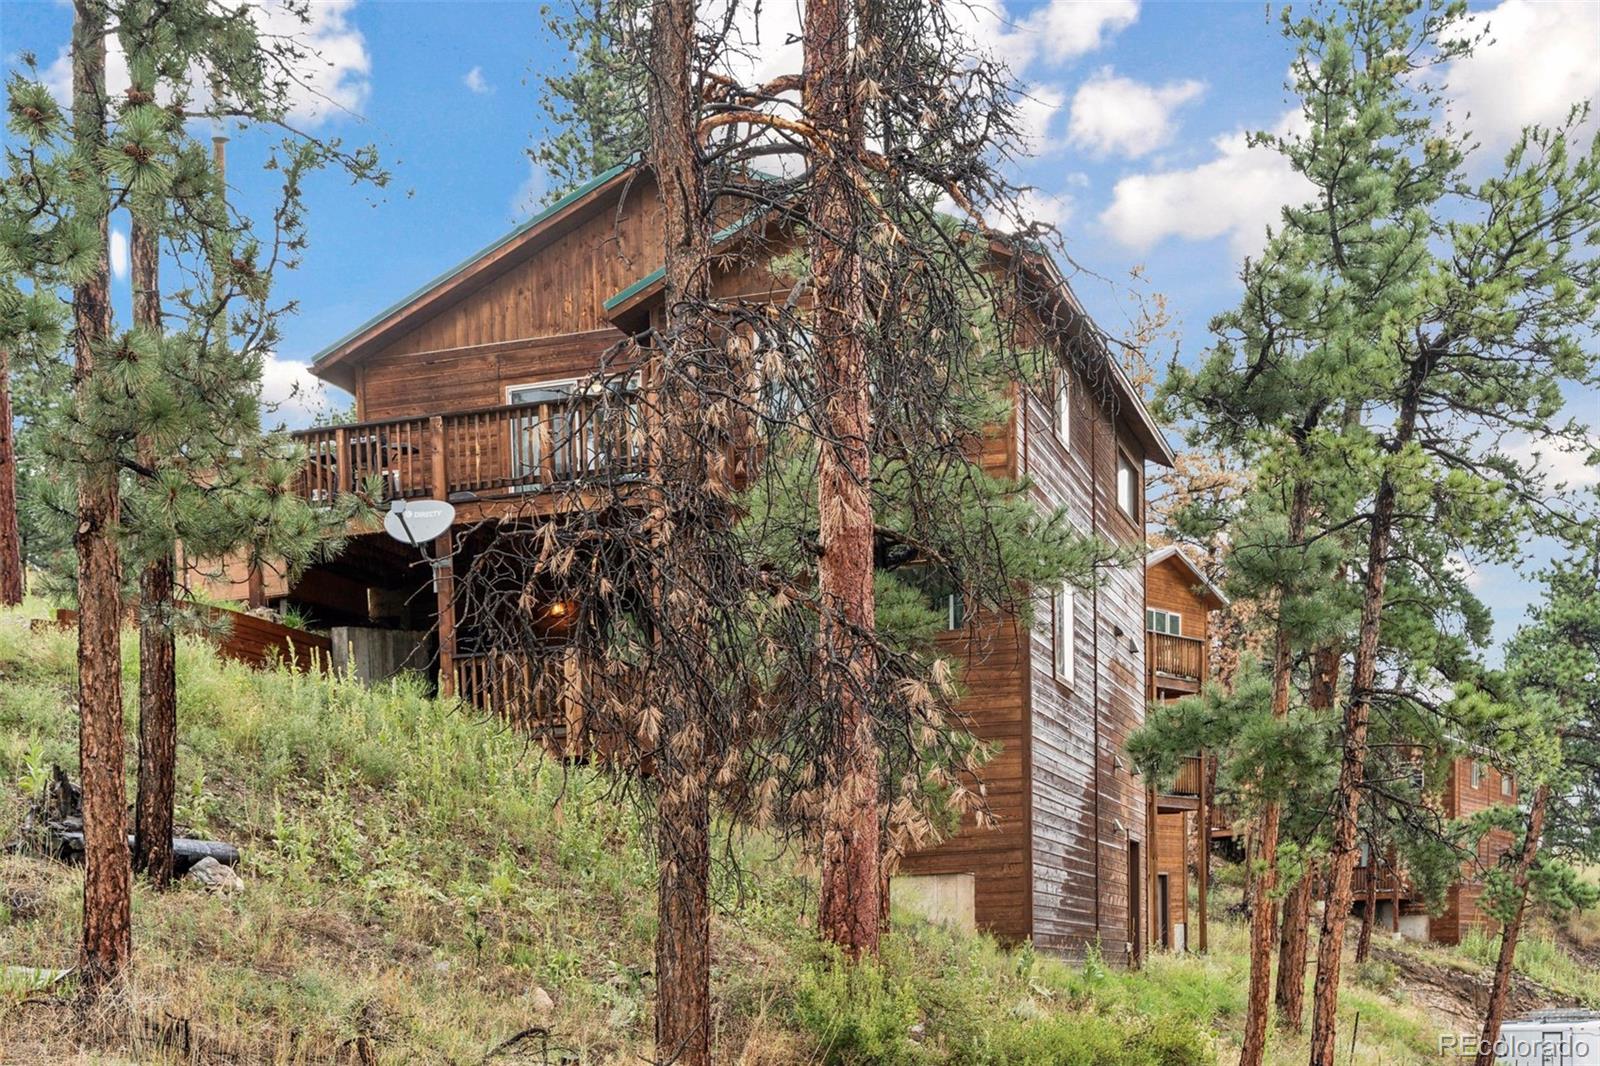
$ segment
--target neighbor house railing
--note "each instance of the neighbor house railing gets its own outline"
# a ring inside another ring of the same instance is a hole
[[[1202,639],[1147,631],[1147,657],[1150,670],[1157,674],[1200,681],[1205,677],[1206,652],[1205,643]]]
[[[308,457],[300,480],[301,495],[314,502],[325,502],[375,483],[382,498],[484,499],[541,491],[588,477],[631,475],[643,469],[644,440],[639,403],[631,397],[577,395],[550,401],[492,407],[437,415],[315,428],[294,433]]]

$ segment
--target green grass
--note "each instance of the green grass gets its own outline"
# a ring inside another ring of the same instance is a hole
[[[20,1061],[111,1062],[181,1061],[157,1032],[185,1022],[204,1056],[264,1063],[351,1061],[359,1045],[381,1063],[479,1063],[499,1043],[535,1024],[549,1029],[551,1046],[580,1064],[649,1061],[655,871],[643,814],[603,777],[538,758],[519,737],[447,707],[404,680],[369,689],[345,679],[246,669],[187,639],[179,645],[178,819],[182,827],[241,846],[244,894],[224,899],[185,883],[165,895],[135,887],[135,961],[126,998],[92,1026],[18,980],[0,981],[0,1044]],[[789,854],[754,836],[733,848],[741,869],[718,872],[712,949],[719,1063],[1016,1063],[1058,1066],[1199,1066],[1236,1060],[1246,969],[1242,926],[1214,920],[1210,956],[1156,956],[1141,974],[1062,962],[898,917],[877,967],[841,968],[810,935],[815,890]],[[10,839],[54,762],[75,772],[74,633],[30,631],[14,612],[0,615],[0,839]],[[55,863],[0,855],[0,962],[59,969],[73,964],[80,909],[79,874]],[[1344,997],[1345,1028],[1361,1012],[1360,1064],[1427,1062],[1437,1024],[1403,996],[1350,985]],[[124,644],[131,768],[137,654],[131,638]],[[1271,1048],[1274,1066],[1304,1062],[1304,1042],[1280,1033]]]
[[[1516,971],[1562,995],[1572,997],[1593,1008],[1600,1008],[1600,972],[1578,960],[1560,946],[1548,932],[1534,928],[1519,938],[1514,966]],[[1500,937],[1488,935],[1480,930],[1472,930],[1463,939],[1458,949],[1461,954],[1483,966],[1491,968],[1496,964],[1500,948]]]

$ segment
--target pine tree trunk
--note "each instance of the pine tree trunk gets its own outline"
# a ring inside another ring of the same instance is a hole
[[[1396,488],[1388,475],[1384,475],[1377,493],[1371,527],[1360,624],[1343,724],[1343,742],[1340,772],[1333,805],[1333,837],[1328,859],[1329,873],[1326,904],[1321,927],[1314,992],[1310,1066],[1334,1066],[1338,995],[1345,935],[1352,902],[1353,873],[1358,853],[1358,819],[1368,748],[1367,740],[1372,686],[1375,680],[1389,550],[1396,503]],[[1416,416],[1415,402],[1402,414],[1403,432],[1408,437]]]
[[[1273,896],[1277,883],[1277,856],[1281,815],[1281,804],[1275,798],[1265,804],[1256,841],[1255,858],[1256,875],[1251,884],[1250,967],[1244,1037],[1239,1066],[1260,1066],[1264,1058],[1271,1005],[1272,981],[1271,970],[1276,929],[1277,904]],[[1274,719],[1287,718],[1291,692],[1293,650],[1287,626],[1280,620],[1276,628],[1272,667],[1273,688],[1271,709]],[[1303,541],[1310,503],[1310,487],[1303,479],[1298,479],[1293,489],[1287,525],[1287,543],[1296,547]]]
[[[1474,1066],[1495,1066],[1494,1046],[1498,1040],[1509,995],[1516,951],[1524,921],[1530,890],[1532,868],[1537,858],[1550,797],[1550,787],[1542,783],[1535,792],[1517,862],[1515,875],[1516,905],[1510,921],[1502,929],[1502,941],[1492,982],[1484,1025]]]
[[[1285,899],[1281,926],[1279,950],[1279,966],[1275,996],[1279,1016],[1292,1031],[1299,1032],[1303,1027],[1305,971],[1307,953],[1309,918],[1317,874],[1315,862],[1307,865],[1300,881]]]
[[[662,744],[656,768],[658,867],[658,927],[655,946],[656,994],[656,1062],[676,1066],[709,1066],[711,1059],[709,871],[709,803],[703,742],[675,743],[677,736]],[[657,0],[652,9],[650,102],[652,123],[652,162],[660,189],[664,240],[666,335],[676,340],[686,333],[699,338],[694,322],[683,322],[684,308],[707,295],[707,234],[702,176],[696,146],[698,106],[693,70],[696,15],[695,0]],[[687,721],[684,707],[672,709],[668,727],[698,736],[699,723]]]
[[[1374,855],[1367,869],[1368,873],[1363,903],[1364,907],[1354,960],[1358,965],[1367,962],[1370,957],[1373,930],[1375,926],[1375,913],[1377,901],[1377,892],[1378,870],[1376,858]]]
[[[1319,875],[1317,862],[1309,863],[1301,882],[1286,901],[1279,948],[1279,969],[1275,999],[1280,1016],[1292,1031],[1300,1032],[1303,1028],[1305,982],[1311,909]],[[1329,710],[1335,705],[1342,652],[1338,644],[1334,643],[1318,649],[1313,657],[1308,703],[1313,710]]]
[[[156,890],[165,889],[172,881],[175,789],[176,725],[175,645],[172,622],[175,569],[171,548],[145,566],[140,576],[139,635],[140,662],[138,783],[133,854],[133,868],[145,873]],[[130,235],[134,324],[159,337],[163,328],[159,282],[159,240],[152,227],[135,216]],[[156,459],[149,441],[139,441],[140,460],[152,466]]]
[[[876,626],[873,581],[873,518],[869,487],[869,397],[863,328],[866,312],[858,239],[857,193],[847,167],[861,152],[861,122],[854,82],[852,8],[845,0],[812,0],[805,5],[803,33],[804,67],[803,110],[808,120],[831,142],[831,150],[814,152],[810,204],[810,252],[815,291],[813,340],[826,397],[826,436],[819,457],[821,648],[831,668],[848,681],[837,685],[839,720],[832,770],[836,786],[827,809],[823,843],[819,921],[821,933],[854,957],[877,952],[880,933],[879,878],[880,831],[878,750],[865,697],[877,664],[869,636]]]
[[[16,489],[16,459],[9,374],[9,351],[0,344],[0,606],[15,606],[21,603],[24,595],[23,568]]]
[[[79,964],[84,989],[91,995],[119,976],[131,956],[131,869],[126,837],[122,693],[120,652],[121,580],[117,539],[119,502],[116,464],[111,454],[89,454],[81,473],[75,543],[78,561],[80,766],[85,853],[83,928]],[[72,45],[73,123],[77,145],[86,158],[94,158],[105,139],[105,12],[96,0],[76,0]],[[103,212],[97,220],[102,252],[94,274],[74,289],[74,379],[83,412],[95,378],[95,347],[111,330],[106,244],[108,219]],[[89,449],[100,446],[91,428]]]

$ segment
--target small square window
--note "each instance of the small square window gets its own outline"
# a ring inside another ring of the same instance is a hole
[[[1140,494],[1139,473],[1133,462],[1126,454],[1119,451],[1117,458],[1116,487],[1116,497],[1118,506],[1128,518],[1138,522],[1140,516],[1139,498]]]
[[[1056,677],[1065,684],[1071,685],[1074,681],[1075,657],[1073,648],[1075,629],[1075,590],[1068,584],[1064,584],[1055,597],[1054,665]]]

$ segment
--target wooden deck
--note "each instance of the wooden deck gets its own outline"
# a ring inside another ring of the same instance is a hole
[[[1197,690],[1206,675],[1206,642],[1199,638],[1146,631],[1149,669],[1165,688],[1173,680],[1183,682]]]
[[[424,416],[311,428],[292,434],[305,449],[307,458],[299,483],[300,495],[313,502],[330,502],[345,493],[370,492],[380,501],[395,499],[440,498],[458,505],[495,501],[526,503],[530,496],[590,479],[600,484],[643,471],[644,439],[639,402],[633,397],[578,395],[554,401],[491,407]]]

